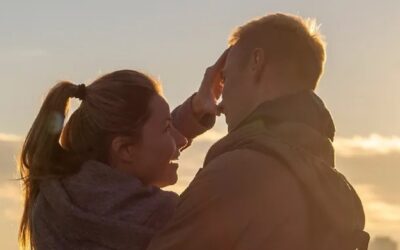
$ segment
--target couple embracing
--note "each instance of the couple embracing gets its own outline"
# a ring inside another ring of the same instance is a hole
[[[29,246],[34,249],[79,249],[220,250],[236,249],[241,250],[290,250],[344,250],[367,249],[369,236],[364,231],[365,218],[361,202],[352,186],[335,168],[333,143],[335,127],[330,113],[314,91],[323,72],[326,54],[324,43],[314,21],[291,15],[276,13],[253,20],[237,28],[229,38],[228,48],[206,72],[198,91],[171,112],[158,82],[146,74],[133,70],[121,70],[104,75],[88,85],[77,85],[67,81],[58,83],[49,92],[27,136],[21,153],[20,170],[25,190],[24,206],[19,235],[22,246]],[[219,114],[225,115],[229,133],[210,148],[200,169],[186,190],[180,196],[160,188],[177,183],[178,156],[199,135],[212,128]],[[80,98],[81,104],[64,124],[69,98]]]

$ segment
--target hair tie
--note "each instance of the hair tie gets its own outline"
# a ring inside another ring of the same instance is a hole
[[[80,84],[79,86],[78,84],[77,91],[75,93],[74,97],[80,99],[81,101],[85,100],[86,94],[86,88],[85,84]]]

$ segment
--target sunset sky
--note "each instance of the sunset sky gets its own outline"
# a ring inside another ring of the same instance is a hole
[[[335,142],[337,167],[355,187],[363,201],[367,217],[367,229],[372,236],[387,235],[400,242],[400,76],[400,0],[394,0],[317,0],[285,0],[265,1],[257,0],[183,1],[171,0],[149,1],[108,1],[94,0],[72,1],[35,1],[27,2],[1,0],[0,13],[0,94],[0,249],[17,249],[16,240],[18,222],[21,211],[19,186],[16,181],[9,180],[16,177],[15,162],[22,141],[38,111],[45,94],[57,81],[64,79],[87,84],[102,74],[119,69],[136,69],[150,74],[161,80],[165,95],[172,109],[196,91],[205,70],[227,46],[227,38],[235,26],[240,25],[252,18],[274,12],[286,12],[316,18],[328,44],[326,69],[317,91],[333,114],[337,130]],[[182,154],[179,172],[180,182],[168,189],[180,192],[187,186],[199,168],[210,145],[226,133],[224,117],[220,117],[214,129],[199,137],[192,147]]]

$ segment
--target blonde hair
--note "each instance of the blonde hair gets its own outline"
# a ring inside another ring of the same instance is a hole
[[[51,178],[62,178],[77,172],[84,161],[91,159],[107,163],[109,146],[113,137],[120,135],[128,136],[134,142],[140,140],[141,129],[150,115],[149,102],[153,95],[160,94],[160,85],[153,79],[143,73],[131,70],[119,70],[101,77],[86,87],[82,103],[73,113],[63,128],[64,120],[68,112],[69,99],[76,96],[79,86],[67,81],[60,82],[49,91],[41,107],[39,112],[26,137],[20,157],[19,169],[24,189],[24,207],[19,230],[19,240],[21,249],[28,247],[35,249],[34,239],[32,235],[32,208],[39,191],[40,181]]]
[[[325,49],[326,45],[322,36],[319,32],[319,27],[314,19],[304,19],[298,16],[279,13],[267,15],[253,20],[235,29],[228,39],[228,44],[232,46],[236,44],[246,49],[251,50],[259,46],[264,49],[269,59],[294,65],[297,69],[299,80],[305,83],[307,88],[315,89],[318,82],[323,71],[326,58],[326,54]]]

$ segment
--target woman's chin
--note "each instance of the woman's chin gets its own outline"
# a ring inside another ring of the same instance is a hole
[[[169,166],[174,169],[175,169],[175,171],[179,168],[179,164],[174,162],[171,162],[170,164],[169,162]]]
[[[168,186],[169,185],[173,185],[177,183],[178,179],[177,171],[175,169],[174,173],[172,173],[170,178]],[[177,167],[176,168],[177,170]]]
[[[173,169],[168,169],[171,170],[165,178],[156,185],[157,186],[160,188],[162,188],[173,185],[177,183],[178,179],[177,171],[176,171],[178,167],[176,163],[174,163],[169,165]]]

